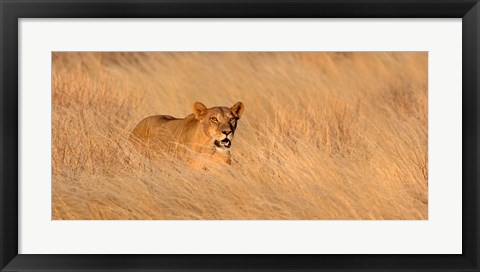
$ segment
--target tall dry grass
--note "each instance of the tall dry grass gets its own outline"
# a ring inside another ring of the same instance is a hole
[[[309,53],[303,52],[247,53],[77,53],[55,52],[52,59],[52,219],[428,219],[428,186],[427,53]],[[242,100],[246,108],[233,142],[233,165],[209,171],[197,170],[180,161],[155,161],[140,155],[127,141],[130,131],[144,117],[157,114],[166,114],[183,117],[191,113],[191,105],[198,100],[209,106],[230,106]]]

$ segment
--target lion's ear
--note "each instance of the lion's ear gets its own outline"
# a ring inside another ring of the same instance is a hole
[[[231,110],[235,116],[239,119],[240,119],[243,113],[244,109],[244,104],[242,102],[237,102],[233,107],[232,105]]]
[[[199,102],[195,102],[193,106],[193,112],[196,118],[196,119],[200,119],[207,111],[207,109],[205,105]]]

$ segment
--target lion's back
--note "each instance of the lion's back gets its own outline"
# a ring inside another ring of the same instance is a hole
[[[156,115],[147,117],[138,123],[138,124],[133,130],[131,134],[130,139],[136,142],[150,143],[151,142],[158,141],[158,139],[163,139],[167,140],[171,136],[172,128],[179,125],[181,119],[177,118],[167,115]]]

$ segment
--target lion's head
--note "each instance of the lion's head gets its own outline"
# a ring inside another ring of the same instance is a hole
[[[241,118],[244,108],[244,104],[242,102],[238,102],[230,108],[226,107],[218,107],[208,108],[203,104],[197,101],[193,106],[193,113],[202,126],[204,134],[210,139],[211,139],[216,148],[220,149],[227,150],[231,147],[232,142],[237,125],[238,120]]]

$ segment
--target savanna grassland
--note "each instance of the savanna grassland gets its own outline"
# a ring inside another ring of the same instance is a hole
[[[120,53],[54,52],[52,58],[52,219],[339,219],[428,219],[428,54],[420,52],[384,53],[261,52],[203,53]],[[131,131],[140,120],[150,115],[161,114],[184,117],[192,112],[192,106],[197,100],[208,106],[231,106],[238,101],[245,103],[245,110],[239,122],[232,146],[232,166],[217,165],[207,170],[199,170],[179,159],[159,160],[141,155],[128,140]]]

